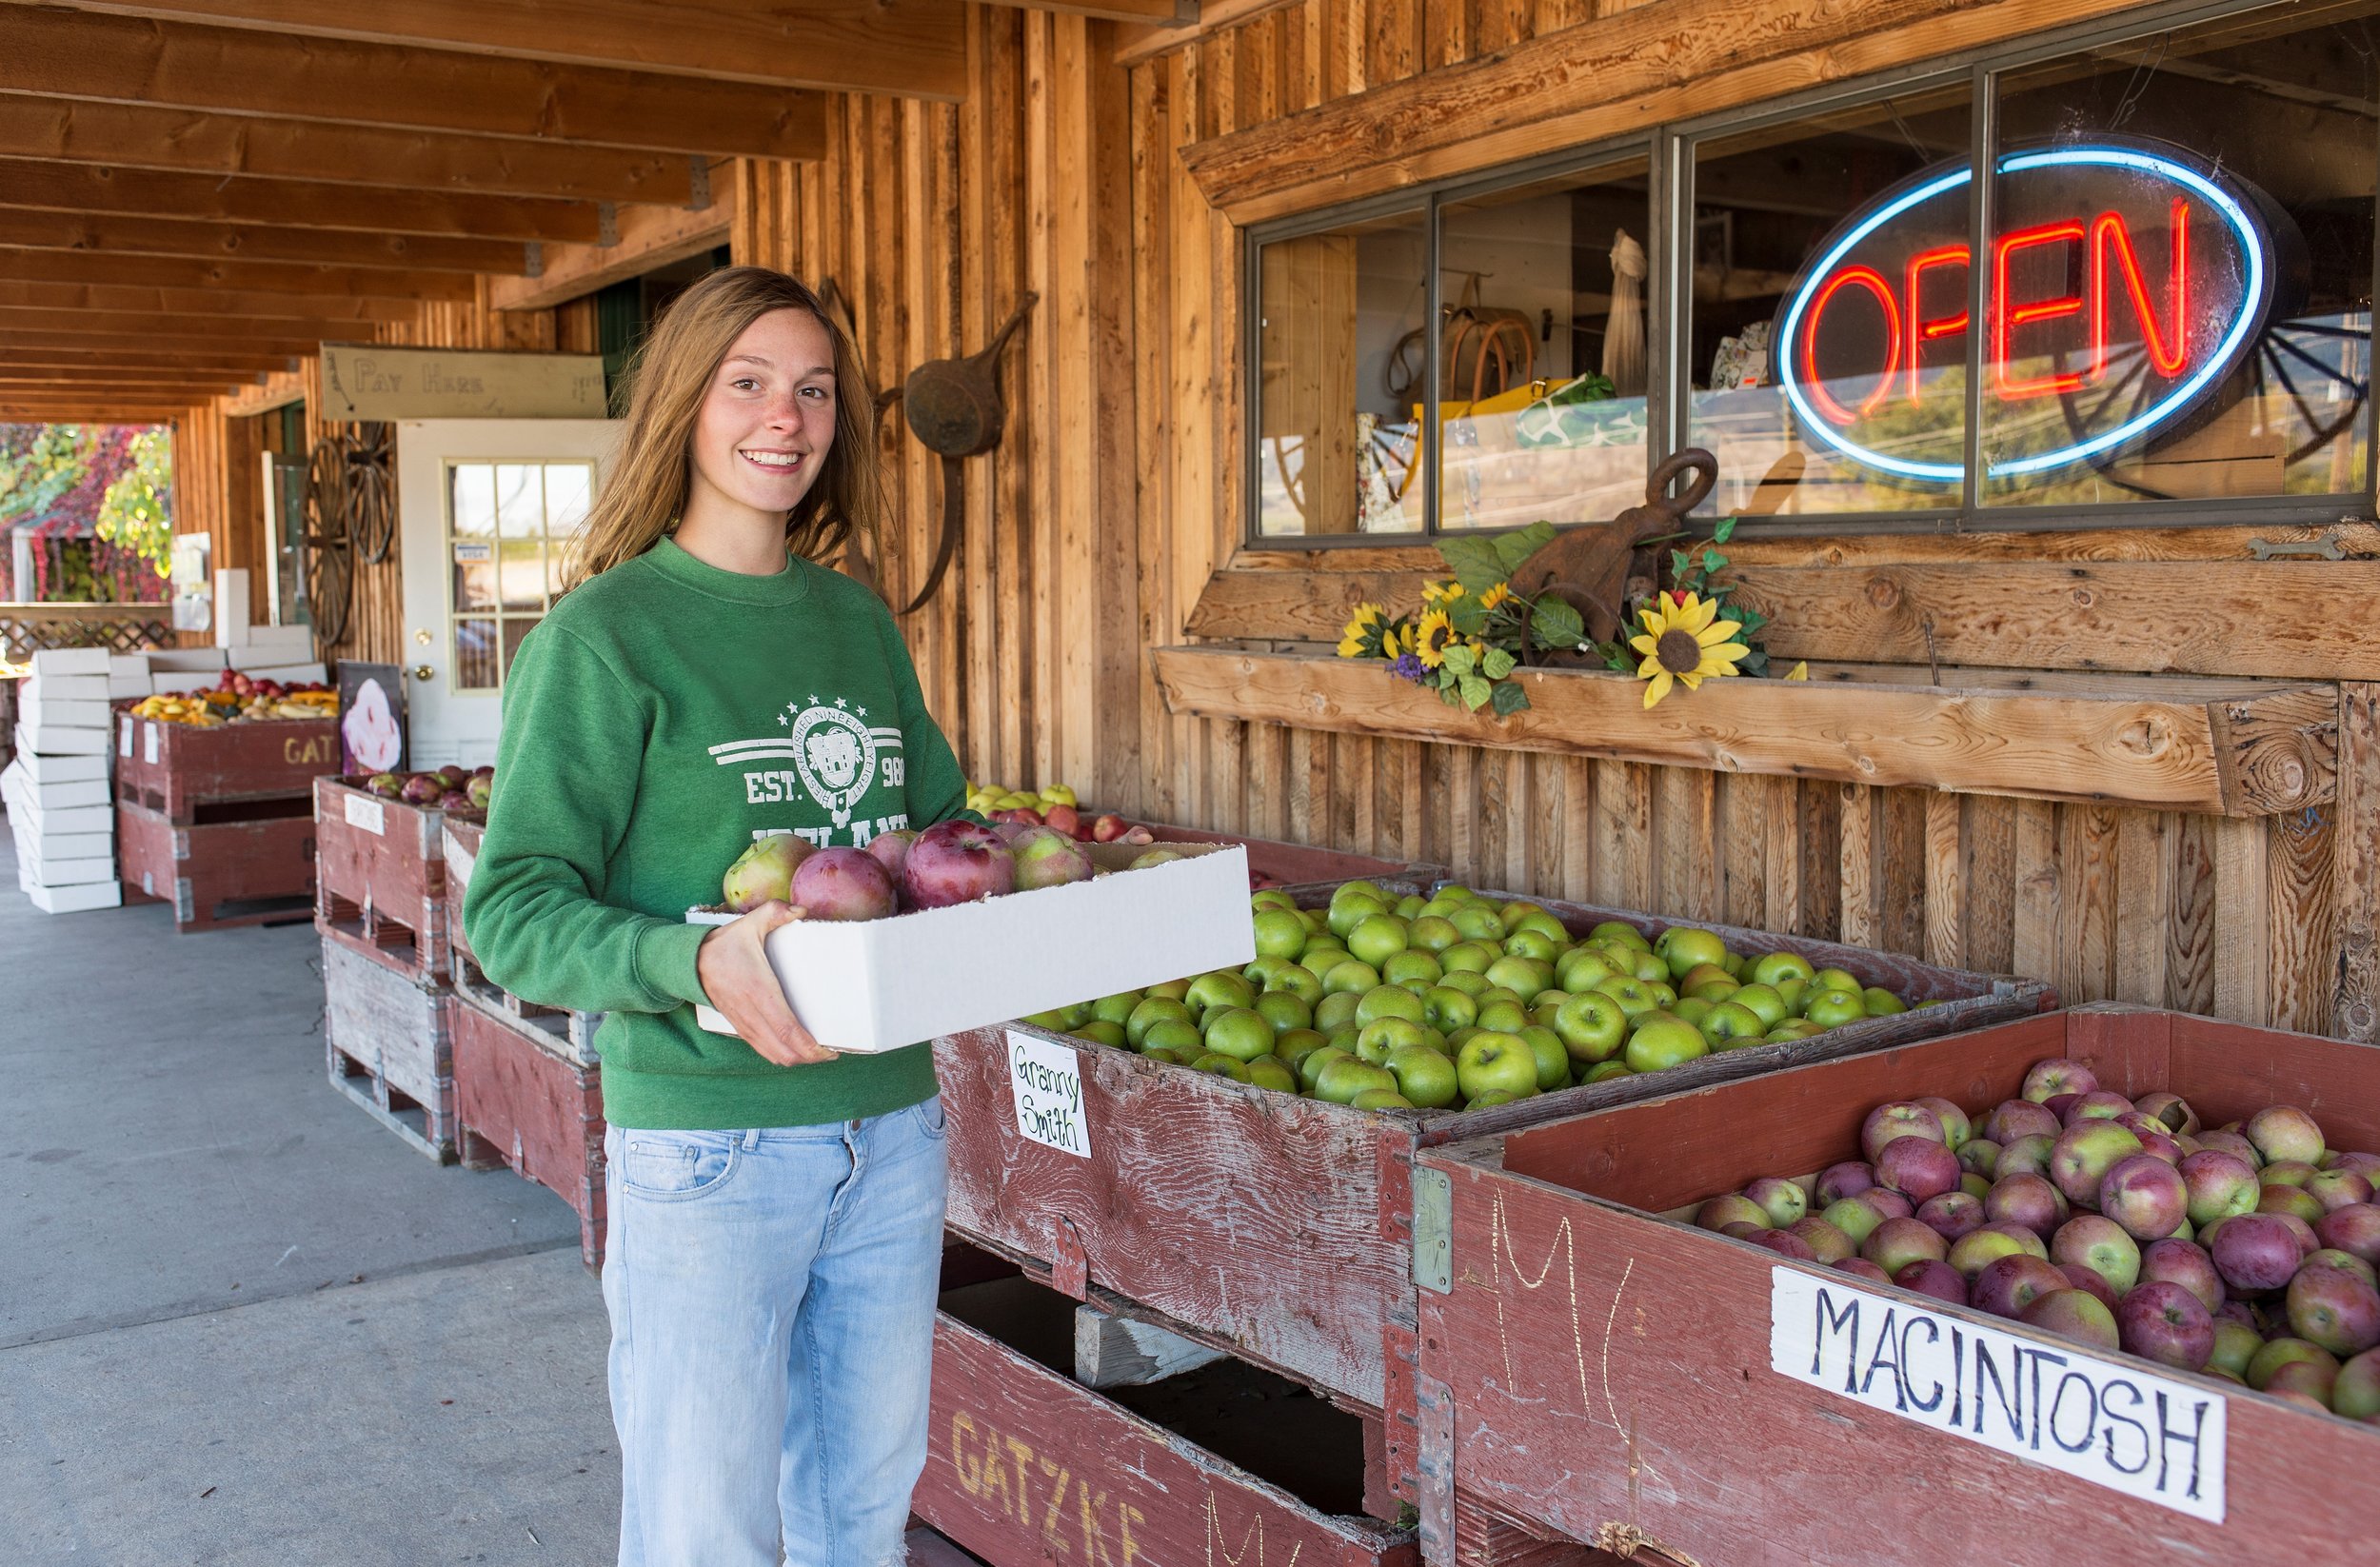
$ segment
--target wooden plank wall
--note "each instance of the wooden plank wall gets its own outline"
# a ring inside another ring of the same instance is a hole
[[[879,377],[983,343],[1023,288],[1042,294],[1021,352],[1008,357],[1009,433],[1000,453],[966,467],[967,529],[953,584],[905,626],[931,703],[973,777],[1027,784],[1064,780],[1088,798],[1166,821],[1448,863],[1475,883],[1797,932],[2053,979],[2070,1001],[2125,998],[2286,1026],[2375,1030],[2370,921],[2342,917],[2338,888],[2373,882],[2368,828],[2341,849],[2330,813],[2263,823],[1729,775],[1171,717],[1150,684],[1142,648],[1180,641],[1200,589],[1240,541],[1237,239],[1180,168],[1182,146],[1634,8],[1636,0],[1320,0],[1225,8],[1209,2],[1210,22],[1185,44],[1134,35],[1119,64],[1109,24],[983,6],[970,15],[968,100],[953,107],[847,97],[832,109],[836,156],[821,165],[740,165],[735,256],[841,285]],[[887,571],[897,593],[930,557],[940,474],[905,431],[886,430],[902,510]],[[1121,364],[1130,384],[1098,385]]]
[[[1136,587],[1142,560],[1164,561],[1167,543],[1136,530],[1135,366],[1131,191],[1139,149],[1129,138],[1127,79],[1107,51],[1108,26],[1047,12],[978,6],[968,17],[969,96],[957,106],[854,95],[830,101],[830,159],[805,165],[741,163],[732,249],[737,260],[777,267],[843,291],[872,375],[888,386],[926,360],[980,351],[1029,289],[1040,301],[1000,365],[1009,415],[1002,446],[961,468],[966,529],[947,582],[935,599],[902,622],[927,697],[972,777],[1021,784],[1065,780],[1084,797],[1137,806],[1145,766],[1140,714],[1158,705],[1140,649],[1180,624],[1151,621]],[[888,599],[905,605],[929,569],[942,521],[942,470],[892,413],[882,426],[895,517],[880,547]]]

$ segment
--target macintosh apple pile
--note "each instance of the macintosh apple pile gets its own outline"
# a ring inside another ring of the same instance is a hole
[[[1799,1038],[1870,1016],[1907,1010],[1901,999],[1785,951],[1748,961],[1709,931],[1675,925],[1651,942],[1632,925],[1612,921],[1577,942],[1552,912],[1525,901],[1498,902],[1456,885],[1398,900],[1369,881],[1338,887],[1324,915],[1299,908],[1286,893],[1260,890],[1251,898],[1258,957],[1241,972],[1217,971],[1031,1017],[1035,1025],[1270,1088],[1370,1109],[1482,1107],[1615,1076],[1655,1071],[1715,1051]]]
[[[796,836],[780,834],[758,840],[730,865],[723,880],[723,907],[741,915],[770,902],[790,903],[813,920],[863,921],[1084,881],[1106,875],[1072,835],[1047,826],[987,827],[955,819],[920,831],[902,829],[877,835],[866,847],[814,847]],[[1174,849],[1151,847],[1125,868],[1140,869],[1183,858]]]
[[[1835,1163],[1809,1181],[1771,1177],[1699,1205],[1697,1224],[1777,1252],[2031,1324],[2086,1344],[2226,1379],[2309,1407],[2380,1425],[2380,1206],[2373,1201],[2380,1154],[2328,1150],[2323,1129],[2305,1110],[2279,1104],[2211,1130],[2177,1094],[2158,1091],[2132,1100],[2100,1088],[2088,1065],[2060,1058],[2034,1064],[2017,1097],[1973,1120],[1953,1101],[1932,1097],[1876,1106],[1862,1125],[1862,1159]]]

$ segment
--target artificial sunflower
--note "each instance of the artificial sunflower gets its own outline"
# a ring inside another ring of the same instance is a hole
[[[1645,657],[1636,673],[1649,681],[1642,704],[1648,710],[1669,693],[1675,682],[1694,691],[1703,679],[1735,675],[1737,664],[1751,649],[1737,639],[1741,623],[1717,618],[1718,604],[1690,592],[1658,599],[1639,611],[1645,633],[1633,638],[1630,645]]]
[[[1369,656],[1373,650],[1369,645],[1386,617],[1381,605],[1366,602],[1358,605],[1342,630],[1342,639],[1338,647],[1339,657],[1347,658]]]
[[[1446,648],[1458,640],[1446,610],[1433,607],[1423,613],[1408,638],[1409,648],[1426,668],[1440,667]]]
[[[1424,584],[1421,594],[1426,604],[1437,605],[1464,596],[1464,590],[1459,581],[1447,580]]]
[[[1406,649],[1401,643],[1398,626],[1391,625],[1382,632],[1380,642],[1380,657],[1394,661]]]
[[[1492,611],[1514,596],[1507,583],[1497,583],[1486,588],[1480,596],[1480,603],[1483,609]]]

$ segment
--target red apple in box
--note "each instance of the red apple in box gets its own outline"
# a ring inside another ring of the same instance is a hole
[[[1132,823],[1115,813],[1104,813],[1093,820],[1090,829],[1092,841],[1101,843],[1115,842],[1124,837],[1132,828]]]
[[[888,918],[898,910],[895,885],[881,862],[863,849],[848,847],[822,848],[803,859],[791,876],[790,902],[803,909],[807,918],[834,922],[863,921]]]
[[[1005,823],[1022,826],[1036,826],[1043,824],[1043,819],[1040,812],[1030,808],[1020,807],[993,811],[990,815],[990,821],[995,823]]]
[[[2196,1371],[2206,1366],[2214,1346],[2213,1319],[2200,1299],[2180,1284],[2156,1279],[2137,1285],[2121,1299],[2116,1315],[2122,1348],[2132,1354],[2186,1371]]]
[[[1085,836],[1080,812],[1076,805],[1061,803],[1050,805],[1043,814],[1044,824],[1081,842]]]
[[[911,903],[920,909],[948,906],[1009,893],[1014,887],[1014,860],[1001,835],[971,823],[953,819],[923,830],[909,850],[902,879]]]

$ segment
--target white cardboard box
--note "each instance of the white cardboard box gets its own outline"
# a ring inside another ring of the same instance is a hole
[[[108,679],[106,695],[110,701],[131,698],[144,698],[155,693],[154,679],[144,669],[136,672],[111,672]]]
[[[214,571],[214,605],[213,615],[214,640],[217,646],[237,649],[247,645],[250,616],[249,573],[244,568],[220,567]]]
[[[11,800],[21,798],[45,817],[61,809],[89,806],[107,807],[110,799],[109,784],[105,779],[55,784],[36,784],[20,766],[12,764],[8,774],[16,780]]]
[[[225,649],[217,647],[163,649],[151,651],[144,655],[151,676],[204,673],[217,676],[228,664]],[[183,687],[159,679],[158,689],[178,689]]]
[[[53,915],[120,907],[122,903],[122,884],[114,880],[79,885],[54,888],[32,884],[25,884],[25,891],[37,907]]]
[[[107,675],[110,653],[106,648],[73,648],[69,649],[39,649],[32,654],[31,668],[35,676]]]
[[[1141,870],[871,922],[793,922],[769,935],[766,952],[797,1016],[823,1045],[841,1051],[874,1053],[1219,967],[1240,968],[1255,958],[1245,849],[1238,845],[1167,844],[1184,857]],[[1101,867],[1120,871],[1151,845],[1085,844]],[[697,1019],[712,1032],[733,1033],[723,1015],[702,1006]],[[689,922],[725,924],[735,916],[689,910]]]
[[[38,847],[20,836],[18,843],[20,863],[26,867],[33,884],[53,888],[79,885],[116,879],[115,862],[111,853],[69,860],[52,860],[36,852]]]
[[[25,730],[76,728],[106,729],[109,723],[109,708],[104,694],[90,699],[56,698],[29,687],[19,704],[18,723]]]
[[[46,832],[28,833],[33,851],[45,862],[64,862],[111,857],[114,851],[113,832],[60,834]]]
[[[247,662],[233,661],[240,667],[246,670],[250,663],[266,664],[300,663],[311,660],[315,651],[312,627],[306,625],[257,625],[247,627],[244,658]]]
[[[86,727],[80,726],[63,727],[42,724],[20,724],[17,733],[20,746],[47,756],[105,755],[109,734],[103,722],[100,726]]]
[[[34,749],[21,724],[17,731],[15,747],[29,781],[38,784],[83,782],[107,779],[109,763],[104,754],[67,756],[45,755]]]
[[[0,784],[0,800],[5,800],[11,821],[37,834],[103,832],[112,834],[115,826],[114,808],[109,804],[84,805],[45,810],[11,784]]]
[[[106,701],[109,676],[89,674],[76,675],[36,675],[28,678],[23,684],[22,694],[26,700],[43,702],[83,700]]]

